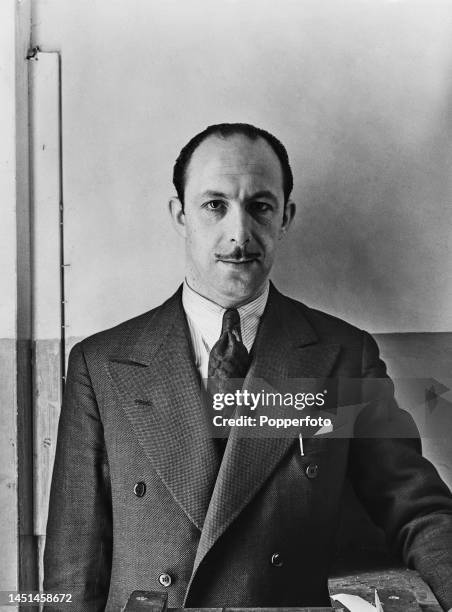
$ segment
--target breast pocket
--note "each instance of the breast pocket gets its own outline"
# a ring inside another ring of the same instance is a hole
[[[294,449],[292,461],[296,470],[296,478],[304,503],[309,505],[311,512],[315,512],[319,521],[326,520],[332,509],[338,506],[343,489],[346,473],[349,441],[344,439],[335,439],[324,437],[312,437],[298,442]]]

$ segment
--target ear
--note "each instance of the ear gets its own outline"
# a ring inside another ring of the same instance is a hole
[[[296,210],[296,204],[291,200],[289,200],[284,207],[283,219],[282,224],[279,231],[279,239],[283,238],[288,230],[294,218]]]
[[[169,210],[172,220],[173,224],[178,234],[185,238],[186,234],[185,218],[185,214],[183,209],[183,205],[178,197],[173,197],[169,199],[168,206]]]

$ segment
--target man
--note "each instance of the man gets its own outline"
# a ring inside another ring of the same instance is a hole
[[[327,578],[332,557],[339,505],[345,477],[348,473],[361,500],[409,565],[416,567],[431,586],[445,610],[452,607],[452,497],[432,465],[421,456],[419,440],[399,435],[413,426],[411,419],[392,400],[378,402],[363,389],[357,403],[336,400],[339,406],[359,407],[350,437],[336,438],[328,433],[307,438],[262,436],[244,437],[233,427],[224,443],[212,436],[206,404],[206,379],[220,385],[231,379],[244,379],[244,389],[263,382],[272,389],[294,379],[360,380],[371,385],[387,375],[374,340],[365,332],[280,294],[268,280],[275,254],[294,217],[295,205],[291,199],[292,173],[284,146],[269,133],[244,123],[212,126],[192,139],[182,151],[173,170],[177,196],[171,199],[169,208],[176,230],[186,239],[186,276],[184,284],[166,303],[145,314],[81,342],[71,352],[65,398],[60,420],[45,551],[45,591],[73,592],[76,610],[120,610],[133,590],[167,590],[169,606],[193,607],[329,605]]]

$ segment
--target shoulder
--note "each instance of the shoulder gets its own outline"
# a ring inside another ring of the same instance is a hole
[[[286,308],[292,312],[292,316],[298,316],[305,319],[314,331],[320,341],[331,342],[336,342],[341,344],[356,343],[362,344],[365,337],[370,337],[370,334],[349,322],[343,319],[318,309],[313,308],[302,302],[290,297],[281,294],[282,299],[285,300]]]
[[[353,364],[354,369],[361,375],[373,374],[380,376],[386,376],[386,368],[380,357],[378,345],[370,333],[341,318],[309,306],[297,300],[285,296],[281,296],[285,303],[284,312],[293,322],[295,317],[299,317],[310,327],[315,343],[326,345],[340,345],[341,364]]]
[[[180,287],[177,292],[162,304],[139,315],[122,322],[110,328],[98,332],[83,339],[76,347],[84,353],[89,358],[98,358],[103,356],[107,358],[112,355],[118,353],[122,353],[126,354],[129,349],[131,350],[143,336],[159,330],[168,318],[178,306],[180,302]]]
[[[133,338],[143,330],[151,323],[154,316],[159,307],[153,309],[120,323],[112,327],[95,333],[83,339],[80,344],[83,349],[89,352],[96,349],[103,348],[114,348],[119,345],[126,343]]]

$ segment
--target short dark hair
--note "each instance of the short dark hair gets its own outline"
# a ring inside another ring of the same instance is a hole
[[[226,138],[236,135],[243,135],[254,141],[260,137],[268,143],[280,161],[283,177],[283,190],[286,204],[293,188],[293,176],[287,152],[280,140],[270,133],[262,129],[246,123],[222,123],[209,126],[193,137],[181,150],[173,168],[173,183],[180,201],[184,206],[184,193],[187,170],[189,163],[194,152],[199,145],[210,136],[214,135],[222,138]]]

